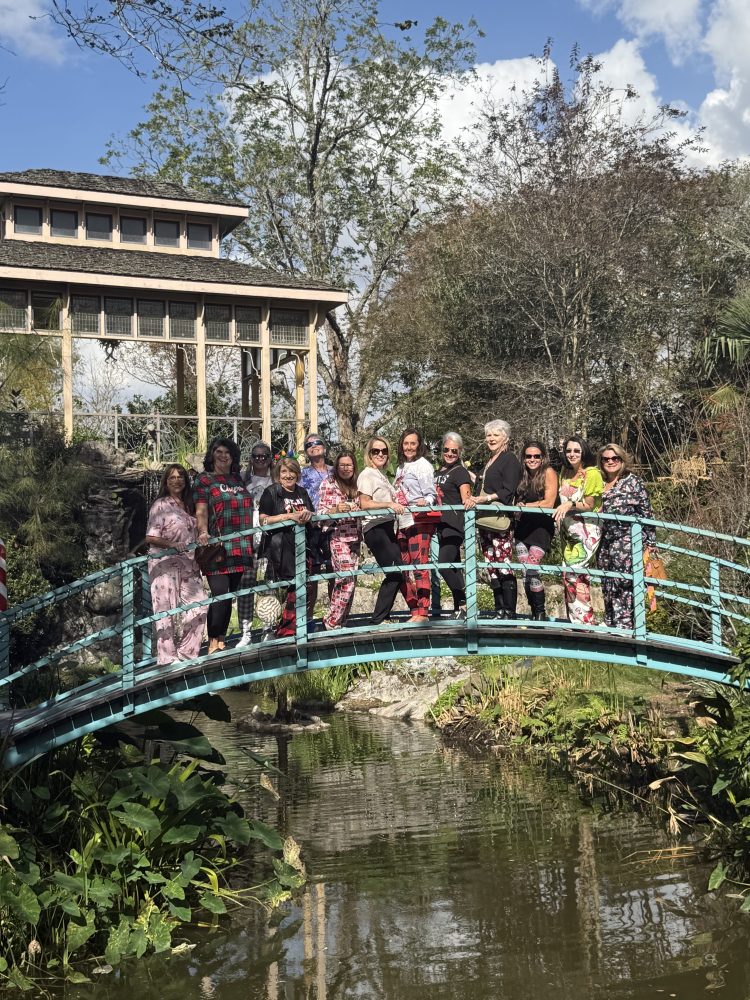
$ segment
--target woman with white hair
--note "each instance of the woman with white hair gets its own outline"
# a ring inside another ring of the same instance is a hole
[[[442,464],[434,476],[439,505],[462,506],[471,495],[472,479],[462,460],[463,441],[458,433],[448,432],[442,438]],[[443,511],[438,528],[439,547],[438,563],[461,563],[461,549],[464,539],[464,517],[461,511]],[[440,569],[441,575],[450,589],[454,604],[453,619],[462,620],[466,619],[466,596],[464,576],[460,569]]]
[[[509,505],[514,503],[517,489],[522,473],[521,465],[515,455],[509,450],[510,438],[510,426],[505,420],[493,420],[485,424],[485,439],[490,455],[483,472],[477,495],[468,497],[464,504],[466,509],[494,502]],[[499,619],[512,619],[516,617],[517,584],[513,571],[509,565],[512,560],[513,522],[510,518],[507,529],[496,528],[490,529],[480,528],[479,534],[480,546],[485,557],[495,605],[495,616]],[[479,518],[485,517],[487,513],[479,512]]]

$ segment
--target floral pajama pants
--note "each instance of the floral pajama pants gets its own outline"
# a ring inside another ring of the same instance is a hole
[[[569,621],[584,624],[595,624],[595,618],[591,601],[590,584],[590,576],[582,572],[569,572],[563,572],[563,584],[566,608]]]
[[[345,625],[356,586],[356,577],[352,576],[335,580],[330,598],[329,612],[324,619],[325,625],[329,628],[336,628]],[[353,541],[337,538],[334,533],[330,541],[331,559],[334,572],[348,572],[355,571],[358,567],[361,544],[360,540]]]
[[[154,566],[150,576],[153,613],[157,613],[202,600],[205,596],[202,579],[193,559],[186,556],[166,557]],[[175,642],[175,615],[169,615],[154,622],[157,642],[157,664],[162,665],[172,664],[176,659],[187,660],[198,656],[207,614],[207,606],[186,611],[182,616],[182,635],[178,646]]]
[[[609,626],[632,630],[634,623],[634,599],[632,585],[629,581],[606,578],[601,580],[605,611],[605,623]],[[632,573],[632,551],[629,537],[624,536],[610,541],[603,539],[597,554],[597,564],[599,569],[625,573]]]
[[[513,540],[511,531],[500,533],[484,531],[480,529],[479,536],[481,550],[487,564],[486,568],[491,581],[500,579],[504,576],[513,576],[513,570],[508,566],[501,566],[496,564],[505,563],[509,564],[512,560],[512,548]]]
[[[428,563],[430,559],[430,544],[434,528],[415,525],[399,531],[397,537],[404,566]],[[429,618],[431,598],[431,578],[429,569],[413,570],[405,575],[406,581],[405,587],[402,591],[412,614]]]

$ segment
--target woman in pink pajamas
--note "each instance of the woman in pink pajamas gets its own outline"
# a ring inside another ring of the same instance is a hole
[[[191,489],[187,471],[178,464],[167,465],[162,477],[158,495],[150,510],[146,540],[150,545],[149,569],[153,611],[160,612],[202,600],[205,596],[202,580],[192,551],[153,558],[159,549],[183,549],[196,542],[196,522]],[[157,660],[158,665],[167,665],[177,660],[188,660],[198,656],[208,609],[204,606],[185,612],[182,616],[182,632],[179,644],[175,643],[175,614],[156,620]]]
[[[355,455],[349,451],[342,451],[335,460],[330,476],[321,483],[317,509],[318,513],[342,513],[360,509],[357,487],[357,467]],[[361,546],[361,520],[354,518],[341,518],[329,523],[332,568],[336,572],[349,572],[357,570]],[[341,627],[345,624],[351,605],[356,585],[356,577],[336,578],[330,599],[329,613],[323,619],[325,628],[330,630]]]

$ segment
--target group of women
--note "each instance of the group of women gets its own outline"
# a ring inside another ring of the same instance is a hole
[[[202,472],[191,487],[187,472],[179,465],[167,466],[148,523],[153,611],[167,611],[203,598],[203,584],[190,544],[246,531],[218,546],[218,557],[202,565],[211,595],[224,599],[184,613],[178,637],[173,614],[156,621],[158,663],[197,657],[206,621],[210,653],[224,648],[233,593],[256,585],[259,556],[267,559],[266,580],[293,580],[296,562],[294,524],[307,524],[307,569],[311,575],[329,569],[342,574],[329,585],[329,606],[322,625],[329,631],[344,626],[352,606],[362,545],[366,545],[384,574],[370,620],[374,626],[386,621],[400,592],[410,610],[409,624],[422,624],[430,618],[431,571],[412,567],[428,563],[434,538],[440,572],[453,596],[453,619],[466,618],[465,580],[460,565],[465,528],[464,511],[477,507],[478,538],[493,595],[496,618],[516,618],[517,585],[512,556],[523,566],[523,582],[533,621],[546,621],[544,581],[539,568],[548,552],[557,529],[561,537],[565,605],[570,622],[593,624],[589,566],[625,574],[633,570],[628,523],[586,520],[579,515],[593,511],[651,519],[654,515],[642,480],[631,471],[627,454],[613,442],[600,449],[596,460],[585,441],[575,434],[564,442],[564,462],[559,474],[551,467],[544,443],[527,440],[518,457],[510,449],[510,426],[500,419],[484,425],[488,457],[480,476],[474,476],[462,462],[463,443],[459,433],[444,434],[438,471],[426,457],[426,445],[417,429],[406,429],[398,441],[394,480],[386,475],[392,459],[390,443],[379,435],[367,442],[361,472],[354,453],[345,449],[328,466],[325,443],[317,433],[305,438],[306,468],[292,458],[282,457],[271,471],[271,447],[257,441],[246,474],[241,473],[239,448],[233,441],[219,438],[210,444]],[[602,581],[606,626],[632,629],[634,614],[633,588],[628,580],[605,576]],[[275,637],[294,636],[296,625],[296,589],[288,585]],[[253,594],[237,598],[242,647],[251,641],[254,610]],[[364,517],[340,517],[311,525],[314,512],[343,515],[364,511]],[[656,545],[653,528],[642,527],[646,550]],[[518,514],[486,509],[494,504],[519,506]],[[311,615],[318,587],[308,585],[307,605]],[[278,529],[254,533],[249,529],[279,524]],[[182,550],[160,556],[159,548]]]

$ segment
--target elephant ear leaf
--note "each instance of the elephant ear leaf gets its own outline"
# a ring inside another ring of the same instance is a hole
[[[5,827],[0,826],[0,857],[4,857],[11,861],[20,859],[20,850],[18,844]]]

